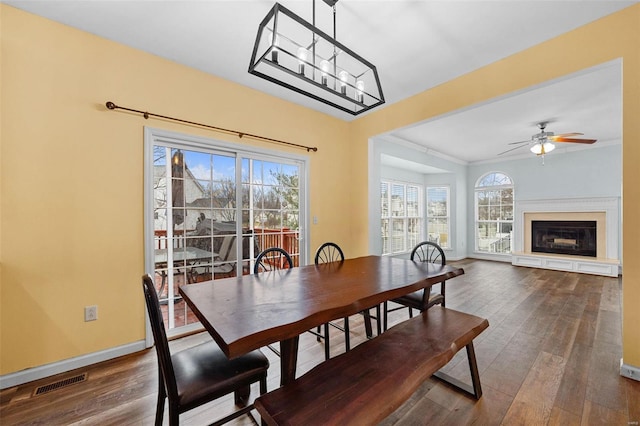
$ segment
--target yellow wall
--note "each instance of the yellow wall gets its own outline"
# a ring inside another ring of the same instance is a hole
[[[130,48],[2,5],[0,10],[2,34],[2,99],[1,239],[1,375],[137,341],[144,338],[144,311],[140,279],[144,272],[143,249],[143,125],[238,142],[235,137],[108,110],[103,105],[109,100],[123,106],[174,116],[320,148],[317,153],[309,153],[312,201],[310,211],[320,219],[312,229],[311,247],[317,247],[322,239],[342,239],[350,227],[329,206],[348,203],[345,172],[347,168],[347,123]],[[99,304],[99,321],[85,323],[83,319],[85,305]],[[244,140],[240,143],[250,143],[271,149],[288,150],[281,146]],[[297,154],[307,155],[305,150],[290,149]]]
[[[368,151],[368,139],[372,136],[481,102],[557,78],[618,58],[623,58],[623,215],[623,254],[624,258],[623,295],[623,360],[627,364],[640,368],[640,262],[640,221],[635,220],[640,214],[640,169],[637,164],[640,160],[640,3],[551,40],[528,49],[419,94],[407,100],[386,107],[355,121],[351,127],[352,150],[350,154],[352,158],[366,158]],[[367,191],[363,190],[354,193],[351,199],[355,220],[352,224],[352,236],[359,244],[357,248],[359,255],[367,252],[367,240],[359,237],[368,233]],[[354,162],[351,181],[355,188],[367,188],[367,162]]]
[[[238,139],[202,130],[105,110],[105,101],[317,147],[319,151],[311,154],[311,216],[318,216],[318,224],[312,226],[311,248],[330,238],[339,241],[351,257],[367,253],[367,138],[379,133],[551,79],[622,56],[624,79],[624,217],[640,215],[640,171],[634,165],[640,157],[640,82],[640,5],[633,7],[376,112],[349,124],[176,64],[0,4],[1,51],[0,290],[0,375],[140,340],[144,337],[144,313],[139,280],[143,271],[142,130],[144,125],[231,141]],[[640,300],[640,266],[627,261],[624,271],[624,355],[626,363],[640,367],[640,329],[630,325],[640,323],[640,310],[632,311],[631,302]],[[624,259],[639,259],[640,224],[624,222]],[[83,306],[99,304],[99,321],[84,323]],[[246,143],[282,150],[277,146],[242,140]],[[549,62],[548,68],[530,65]]]

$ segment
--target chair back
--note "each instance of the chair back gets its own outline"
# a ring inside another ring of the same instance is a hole
[[[444,252],[441,247],[437,244],[433,242],[429,241],[423,241],[414,247],[409,258],[414,261],[427,262],[442,265],[446,265],[446,258]]]
[[[271,247],[261,252],[256,259],[254,266],[254,273],[256,274],[262,272],[281,269],[289,269],[293,268],[293,262],[290,255],[283,249],[278,247]]]
[[[161,377],[170,400],[177,400],[178,395],[174,369],[172,364],[170,351],[162,314],[156,290],[151,277],[148,274],[143,276],[142,284],[148,313],[154,339],[155,345]]]
[[[236,244],[235,246],[236,239],[236,235],[226,235],[223,239],[218,257],[223,260],[235,260],[237,256],[236,255]]]
[[[413,261],[427,262],[435,264],[444,265],[446,264],[446,258],[443,250],[439,245],[431,241],[423,241],[414,247],[411,253],[410,259]],[[431,300],[431,304],[440,303],[444,308],[445,304],[445,287],[446,279],[440,282],[440,297]],[[431,289],[423,291],[422,302],[423,306],[429,306]],[[434,300],[440,300],[437,302]]]
[[[315,264],[317,265],[322,263],[326,263],[338,261],[344,261],[344,255],[340,247],[336,243],[330,242],[326,242],[319,247],[316,252],[315,257]]]

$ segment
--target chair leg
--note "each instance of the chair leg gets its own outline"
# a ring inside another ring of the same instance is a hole
[[[169,402],[169,425],[172,426],[178,426],[179,424],[179,414],[177,404],[178,403],[174,404],[170,401]]]
[[[329,328],[329,324],[325,322],[324,327],[324,340],[325,356],[325,360],[328,360],[330,357],[330,349]],[[318,332],[320,329],[320,327],[318,327]],[[320,340],[319,337],[318,340]]]
[[[158,394],[155,423],[156,426],[162,426],[163,420],[165,402],[166,396],[166,392],[163,381],[162,374],[160,369],[160,365],[158,364],[159,383]]]
[[[350,351],[350,336],[349,325],[349,321],[348,317],[345,317],[344,320],[345,343],[345,346],[346,352]]]
[[[163,423],[164,407],[166,396],[159,393],[158,396],[156,412],[155,423],[156,426],[162,426]]]
[[[381,308],[379,304],[377,305],[376,306],[376,318],[377,330],[377,334],[379,337],[382,333],[381,314]]]
[[[317,336],[316,334],[316,338],[317,342],[320,342],[321,340],[321,338],[319,334],[321,333],[321,326],[318,326],[316,330]],[[326,334],[325,335],[326,337]]]
[[[441,285],[441,289],[442,301],[441,305],[444,309],[445,305],[446,298],[445,293],[445,282],[442,282]]]
[[[362,312],[362,313],[364,317],[364,322],[366,333],[366,337],[370,339],[371,338],[373,337],[372,332],[371,318],[370,311],[371,310],[367,309],[363,311]]]
[[[260,380],[260,393],[261,395],[267,393],[267,378],[266,373]]]
[[[234,401],[236,406],[240,408],[246,406],[250,398],[251,390],[250,385],[248,385],[238,389],[234,392]]]
[[[167,275],[165,271],[162,271],[161,274],[161,284],[160,288],[158,292],[158,297],[161,298],[162,298],[162,294],[166,285]]]
[[[388,326],[388,303],[386,300],[383,304],[383,329],[386,333]]]

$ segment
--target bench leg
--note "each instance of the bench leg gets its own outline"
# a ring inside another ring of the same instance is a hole
[[[472,386],[458,380],[447,374],[440,371],[436,372],[434,376],[452,386],[472,396],[476,399],[480,399],[482,392],[473,343],[471,341],[466,347],[468,361],[472,383]]]

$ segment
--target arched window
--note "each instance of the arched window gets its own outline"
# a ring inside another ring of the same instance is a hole
[[[475,245],[475,251],[485,253],[510,253],[513,227],[513,199],[514,187],[511,178],[502,172],[491,172],[478,179],[475,189],[475,228],[476,232]]]

